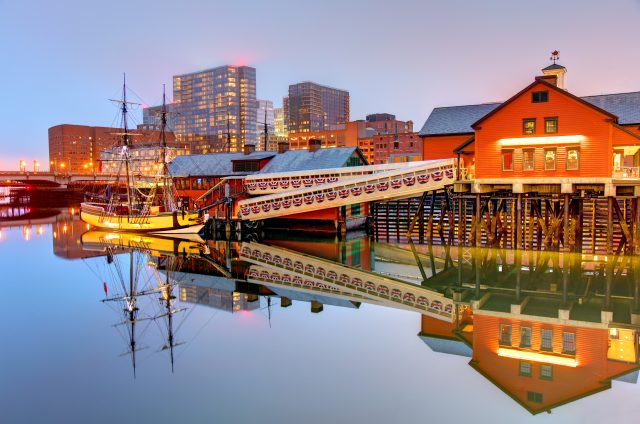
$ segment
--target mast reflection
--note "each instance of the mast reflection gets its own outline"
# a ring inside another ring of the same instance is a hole
[[[271,240],[242,242],[183,240],[91,232],[83,234],[83,245],[97,247],[106,245],[120,249],[143,249],[156,260],[158,270],[181,269],[180,283],[165,275],[165,289],[179,285],[179,298],[175,299],[158,285],[167,312],[175,309],[167,299],[193,304],[206,305],[231,312],[260,310],[263,297],[271,317],[272,299],[279,299],[283,309],[298,301],[308,303],[312,313],[322,312],[324,305],[358,308],[364,303],[419,313],[421,326],[419,337],[435,352],[469,357],[469,365],[531,413],[539,413],[610,388],[612,380],[636,381],[638,372],[638,330],[640,326],[640,259],[628,256],[604,256],[538,251],[510,251],[493,249],[405,244],[401,245],[372,244],[366,236],[343,241],[306,239]],[[171,334],[164,345],[172,351],[175,345]]]

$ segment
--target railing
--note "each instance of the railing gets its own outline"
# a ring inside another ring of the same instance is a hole
[[[623,167],[623,168],[616,170],[613,171],[613,177],[616,178],[640,178],[640,167]]]
[[[430,162],[422,162],[420,166],[413,166],[402,169],[391,170],[312,187],[271,194],[238,201],[238,217],[243,220],[258,220],[324,209],[346,205],[373,201],[407,197],[427,191],[437,190],[453,183],[455,170],[453,160],[442,160]]]
[[[308,188],[337,182],[382,172],[423,166],[426,164],[436,163],[440,161],[419,161],[421,162],[398,163],[336,168],[261,174],[248,176],[244,178],[247,191],[250,195],[263,195],[276,193],[303,188]]]
[[[267,269],[251,267],[248,279],[260,279],[265,283],[269,280],[301,288],[312,288],[330,293],[334,292],[387,306],[414,311],[451,323],[455,317],[455,305],[454,301],[437,292],[427,288],[343,265],[308,255],[280,248],[252,242],[242,243],[239,251],[240,259]]]

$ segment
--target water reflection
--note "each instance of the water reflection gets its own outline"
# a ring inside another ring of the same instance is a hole
[[[419,336],[428,348],[441,354],[467,356],[471,367],[531,413],[542,412],[610,388],[613,379],[636,383],[638,375],[638,342],[640,287],[639,258],[536,251],[519,252],[481,248],[463,248],[443,246],[373,244],[364,234],[347,240],[276,239],[242,242],[188,240],[119,233],[83,231],[79,237],[71,214],[65,233],[57,222],[54,230],[61,238],[76,239],[65,242],[67,257],[91,257],[111,267],[119,261],[121,268],[108,295],[117,305],[129,357],[143,347],[137,340],[149,323],[164,322],[163,343],[152,349],[169,352],[172,367],[177,343],[173,330],[189,317],[188,309],[199,305],[230,313],[255,313],[279,305],[285,308],[296,302],[307,302],[311,313],[321,313],[326,305],[355,309],[367,304],[415,312],[420,324]],[[148,277],[136,277],[136,267],[147,271]]]

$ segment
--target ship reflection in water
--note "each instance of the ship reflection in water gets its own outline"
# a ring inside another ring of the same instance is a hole
[[[611,388],[612,379],[636,384],[638,376],[638,329],[640,325],[640,258],[620,256],[600,256],[537,251],[518,252],[480,248],[375,244],[363,234],[344,240],[272,239],[244,242],[190,240],[84,230],[75,249],[66,249],[70,256],[123,268],[108,274],[119,276],[105,283],[105,303],[118,302],[119,325],[126,329],[127,351],[135,368],[135,353],[139,347],[134,327],[164,319],[164,343],[158,350],[169,351],[173,367],[174,349],[182,343],[173,339],[177,321],[189,319],[189,309],[201,305],[228,312],[272,313],[272,307],[287,308],[295,302],[307,302],[312,313],[322,312],[325,305],[358,309],[363,303],[415,312],[421,328],[418,336],[433,352],[470,357],[467,364],[532,414],[539,413]],[[146,268],[152,277],[141,278],[135,268]],[[54,251],[57,244],[64,243],[59,236],[54,239]]]

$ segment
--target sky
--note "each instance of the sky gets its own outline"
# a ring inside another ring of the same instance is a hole
[[[171,1],[113,0],[106,2],[79,0],[0,0],[0,77],[4,99],[0,104],[0,171],[17,169],[19,160],[48,162],[48,128],[62,123],[112,126],[117,110],[107,99],[118,98],[124,71],[129,85],[141,102],[151,105],[160,103],[163,83],[171,90],[173,75],[229,64],[254,66],[257,70],[257,95],[279,106],[290,84],[307,80],[348,90],[351,97],[351,119],[363,119],[368,113],[389,112],[404,120],[413,120],[418,131],[434,107],[505,100],[531,82],[549,62],[550,51],[560,50],[560,63],[567,67],[567,89],[578,96],[640,90],[640,0],[585,0],[525,1],[503,0],[468,1],[396,0],[329,0],[317,1],[291,0]]]

